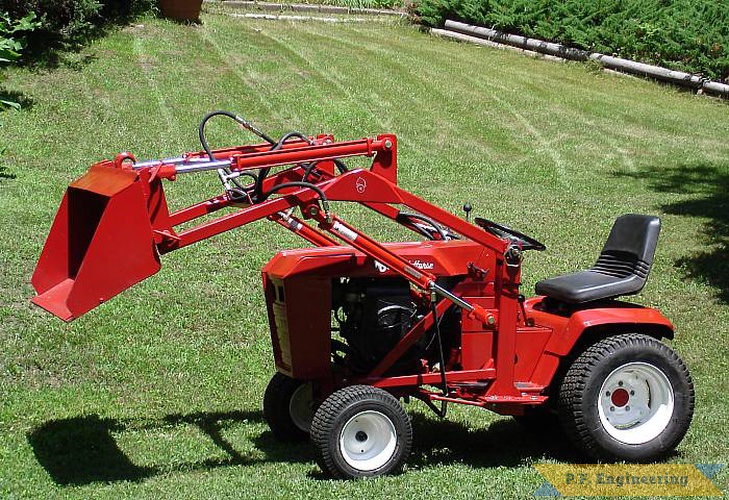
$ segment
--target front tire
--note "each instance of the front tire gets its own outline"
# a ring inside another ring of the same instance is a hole
[[[309,438],[309,430],[315,410],[315,403],[313,395],[313,386],[311,382],[294,379],[278,372],[273,376],[268,385],[264,396],[263,407],[264,416],[272,432],[280,441],[291,442],[303,441]]]
[[[577,357],[566,373],[559,392],[559,416],[565,430],[575,444],[585,453],[596,459],[647,462],[661,458],[675,448],[686,434],[693,415],[694,403],[694,390],[691,378],[685,365],[671,348],[650,336],[631,333],[606,338],[594,344]]]
[[[314,416],[311,428],[311,437],[318,453],[318,462],[324,472],[337,479],[349,479],[379,476],[399,471],[408,457],[412,443],[412,427],[409,417],[397,399],[382,389],[364,385],[355,385],[336,391],[324,401]]]

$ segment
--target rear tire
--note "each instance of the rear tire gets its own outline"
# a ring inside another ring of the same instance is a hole
[[[647,462],[661,458],[675,448],[686,434],[692,418],[694,406],[694,388],[688,369],[671,348],[650,336],[632,333],[605,338],[595,343],[578,356],[567,371],[559,392],[559,416],[565,431],[579,449],[594,458],[607,461],[620,460]]]
[[[303,441],[309,438],[309,431],[311,423],[316,408],[313,396],[313,387],[311,382],[293,379],[283,374],[277,372],[269,382],[264,396],[263,407],[264,416],[273,434],[280,440],[286,442],[292,442]]]
[[[351,479],[365,477],[375,477],[399,471],[408,457],[412,443],[412,429],[410,419],[398,400],[382,389],[364,385],[355,385],[336,391],[325,400],[315,414],[311,428],[311,437],[318,453],[318,462],[324,472],[337,479]]]

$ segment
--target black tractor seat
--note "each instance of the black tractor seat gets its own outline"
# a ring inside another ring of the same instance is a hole
[[[652,264],[660,229],[660,218],[653,216],[627,214],[617,218],[600,255],[594,266],[585,271],[563,275],[541,281],[536,284],[535,290],[538,295],[543,295],[555,300],[571,304],[579,304],[639,293],[645,285]]]

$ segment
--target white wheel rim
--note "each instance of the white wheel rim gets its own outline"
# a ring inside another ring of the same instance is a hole
[[[670,423],[674,408],[674,394],[672,386],[666,375],[658,368],[650,364],[642,362],[634,362],[623,365],[612,372],[604,381],[599,392],[597,404],[600,421],[606,432],[615,439],[625,444],[636,445],[647,443],[661,434]]]
[[[377,411],[363,411],[350,418],[343,427],[340,435],[339,444],[342,455],[347,464],[358,471],[373,471],[382,467],[392,458],[396,451],[397,437],[394,424],[387,416]]]
[[[297,388],[293,393],[289,402],[289,413],[292,421],[296,427],[305,432],[309,433],[315,410],[313,400],[313,388],[311,383],[304,383]]]

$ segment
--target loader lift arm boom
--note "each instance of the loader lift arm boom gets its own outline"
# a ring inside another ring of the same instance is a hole
[[[370,170],[355,170],[334,177],[332,169],[320,172],[321,181],[314,187],[304,187],[278,198],[245,207],[234,213],[177,234],[168,228],[154,231],[163,238],[158,247],[161,253],[180,248],[215,235],[266,217],[281,220],[288,209],[298,206],[306,216],[318,221],[319,228],[338,238],[388,267],[421,289],[441,296],[472,313],[484,323],[489,320],[488,315],[477,305],[469,303],[437,285],[434,276],[415,267],[330,212],[327,200],[358,202],[396,220],[400,211],[389,211],[376,205],[402,204],[418,211],[427,211],[434,221],[455,229],[463,235],[497,251],[505,251],[504,242],[443,210],[399,188],[396,183],[396,137],[391,135],[382,135],[374,139],[336,143],[327,136],[323,144],[303,144],[284,151],[258,151],[245,155],[236,155],[229,158],[231,170],[235,172],[294,163],[298,165],[305,162],[324,162],[351,156],[376,156]],[[286,227],[316,245],[325,246],[332,243],[333,239],[314,235],[322,234],[288,214]],[[295,172],[295,178],[299,167],[293,166],[268,179],[269,192],[286,183],[285,179]],[[173,178],[187,170],[185,166],[168,170],[167,177]],[[215,161],[212,166],[194,165],[195,172],[219,167]],[[320,211],[315,202],[318,197],[326,208]],[[179,222],[188,222],[191,218],[178,216]],[[217,204],[221,209],[226,204],[217,199]]]

